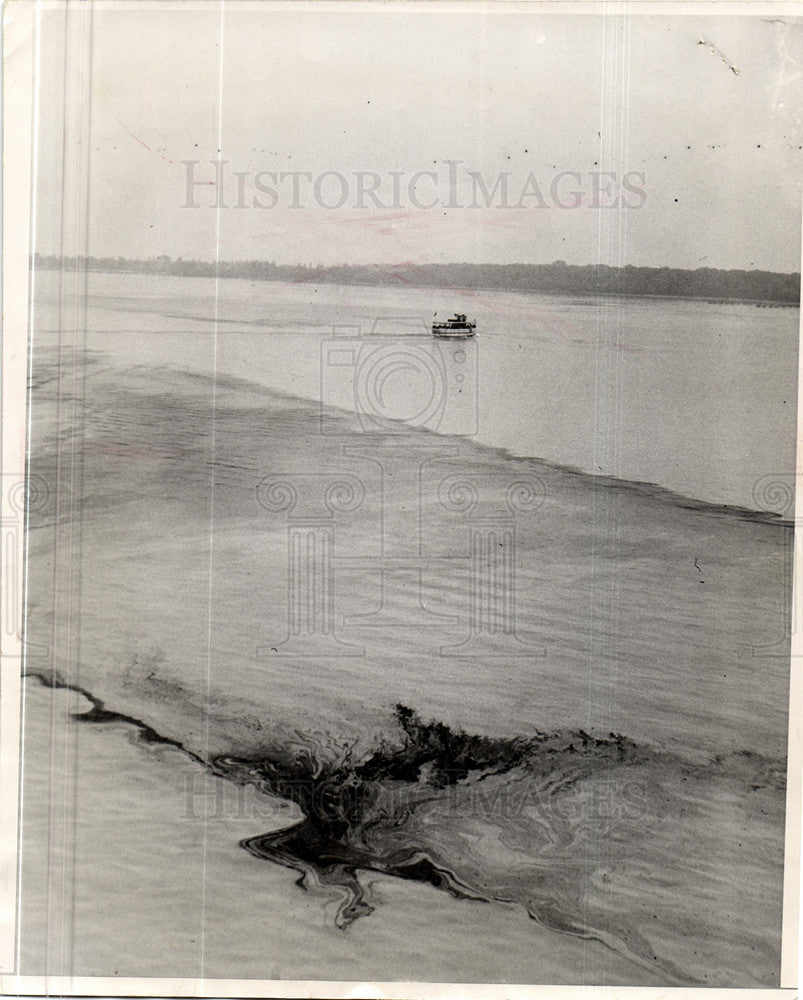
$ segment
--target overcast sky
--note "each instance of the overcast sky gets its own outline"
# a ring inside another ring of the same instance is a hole
[[[800,269],[801,94],[803,21],[768,17],[642,16],[615,19],[594,14],[551,13],[541,5],[500,4],[493,10],[377,5],[372,9],[291,5],[209,6],[116,5],[79,8],[92,24],[91,65],[75,56],[73,66],[90,75],[89,255],[255,258],[326,264],[452,261],[607,263],[683,267]],[[56,171],[47,170],[60,130],[56,49],[64,40],[57,17],[44,20],[41,75],[54,99],[42,103],[39,174],[43,195]],[[490,190],[503,172],[508,174],[486,208],[476,174]],[[44,225],[38,249],[55,253],[59,243]],[[300,173],[295,209],[290,172]],[[359,192],[359,185],[376,184],[375,198]],[[218,179],[211,160],[228,160]],[[192,199],[198,208],[186,207],[189,169]],[[212,208],[219,190],[227,208]],[[450,168],[458,186],[449,189]]]

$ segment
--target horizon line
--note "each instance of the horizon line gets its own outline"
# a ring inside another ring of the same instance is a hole
[[[335,270],[345,268],[374,268],[386,270],[396,270],[405,268],[462,267],[552,267],[559,266],[570,268],[606,267],[614,270],[639,269],[643,270],[716,271],[726,273],[737,271],[748,273],[755,272],[793,277],[801,275],[801,270],[779,271],[756,266],[718,267],[700,265],[696,267],[666,264],[610,264],[602,262],[572,263],[559,259],[547,262],[538,262],[515,260],[502,262],[496,261],[472,261],[462,260],[417,262],[408,260],[390,263],[368,262],[342,262],[335,264],[303,261],[281,262],[263,257],[234,257],[211,259],[180,255],[176,257],[164,253],[143,257],[129,257],[118,254],[60,254],[37,251],[28,258],[33,261],[34,257],[47,258],[98,260],[119,260],[123,262],[156,261],[166,259],[172,262],[196,263],[212,266],[223,264],[262,263],[277,267]]]

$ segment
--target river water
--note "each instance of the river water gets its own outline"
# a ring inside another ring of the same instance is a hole
[[[396,288],[271,284],[133,275],[89,275],[86,298],[60,304],[55,275],[40,275],[32,379],[31,467],[40,487],[30,522],[19,955],[21,971],[34,974],[383,981],[777,985],[779,973],[790,586],[789,470],[793,468],[798,310],[660,300],[599,300]],[[475,342],[434,343],[426,323],[457,308],[475,315],[480,333]]]

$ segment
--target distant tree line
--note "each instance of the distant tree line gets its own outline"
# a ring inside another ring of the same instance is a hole
[[[550,264],[484,264],[456,263],[417,265],[342,265],[331,267],[307,264],[281,265],[274,261],[254,260],[212,262],[164,256],[142,260],[119,257],[88,257],[66,258],[36,253],[33,266],[46,269],[61,268],[123,273],[141,273],[272,281],[476,289],[587,295],[661,296],[798,305],[800,300],[800,274],[750,270],[688,269],[627,266],[617,267],[599,264],[570,265],[560,260]]]

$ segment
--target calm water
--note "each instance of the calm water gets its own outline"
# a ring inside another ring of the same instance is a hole
[[[44,274],[33,390],[33,467],[50,488],[31,518],[28,669],[65,688],[26,682],[27,729],[20,953],[23,972],[247,978],[741,985],[777,985],[780,939],[788,655],[789,530],[770,518],[741,516],[697,501],[755,507],[755,482],[792,465],[797,310],[664,302],[596,303],[492,293],[456,301],[432,291],[222,283],[191,279],[91,275],[83,336],[63,339],[60,366],[53,349],[74,315],[58,315]],[[475,314],[483,335],[473,343],[433,345],[424,321],[459,306]]]
[[[762,476],[794,470],[799,310],[670,300],[600,300],[485,292],[224,281],[217,293],[214,279],[91,274],[89,278],[88,347],[111,352],[123,363],[175,364],[209,375],[214,371],[242,376],[277,390],[374,415],[413,419],[413,423],[593,473],[658,484],[689,497],[756,508],[755,484]],[[458,307],[476,317],[481,337],[457,346],[432,341],[426,332],[434,314],[446,315]],[[53,284],[53,276],[45,271],[40,280]]]

